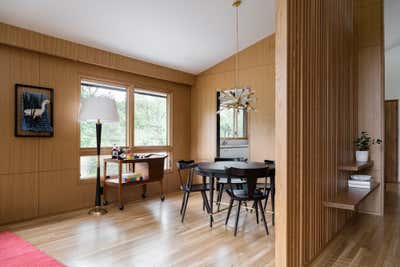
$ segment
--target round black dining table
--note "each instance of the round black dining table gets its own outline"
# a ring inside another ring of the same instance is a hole
[[[267,164],[263,162],[257,162],[227,161],[221,161],[217,162],[201,162],[197,164],[196,170],[197,174],[203,177],[203,183],[205,183],[205,178],[208,177],[210,186],[209,200],[210,216],[210,227],[212,227],[214,221],[213,216],[214,186],[216,177],[221,178],[228,178],[226,170],[228,168],[251,169],[258,169],[268,167],[268,175],[271,180],[271,202],[273,211],[274,211],[275,181],[275,166],[272,164]],[[273,215],[273,225],[274,223],[274,213]]]

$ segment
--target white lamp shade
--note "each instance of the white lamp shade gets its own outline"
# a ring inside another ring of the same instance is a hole
[[[100,120],[102,122],[119,122],[119,116],[116,105],[115,101],[112,99],[104,97],[90,97],[81,102],[80,115],[79,120],[82,122],[87,121],[85,122],[92,121],[96,121]]]

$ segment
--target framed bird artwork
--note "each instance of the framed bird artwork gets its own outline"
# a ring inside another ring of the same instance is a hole
[[[54,100],[54,89],[29,85],[17,84],[15,86],[15,137],[52,137],[54,134],[53,118]]]

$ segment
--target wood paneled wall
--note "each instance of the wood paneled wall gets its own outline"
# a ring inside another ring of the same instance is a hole
[[[195,76],[191,74],[138,60],[102,50],[75,43],[61,39],[6,24],[0,22],[0,44],[2,44],[25,49],[41,53],[99,66],[105,67],[111,69],[123,71],[163,80],[190,85],[194,83]]]
[[[96,66],[4,45],[0,45],[0,123],[1,127],[0,150],[0,224],[91,206],[94,201],[95,185],[93,181],[79,181],[79,152],[80,146],[78,121],[80,97],[80,77],[84,76],[131,86],[138,86],[142,88],[157,88],[170,91],[173,95],[173,149],[172,154],[174,158],[188,158],[190,146],[189,122],[190,118],[190,87],[170,82]],[[54,88],[55,99],[54,122],[55,133],[53,138],[14,138],[14,87],[16,83],[35,85]],[[165,188],[169,191],[178,191],[178,182],[175,171],[166,175]],[[158,192],[160,186],[156,185],[148,187],[150,194]],[[140,198],[139,188],[127,198]]]
[[[322,201],[332,198],[337,192],[345,189],[347,178],[344,173],[338,172],[338,166],[342,163],[354,160],[354,140],[358,132],[358,90],[357,69],[358,57],[356,17],[356,2],[345,0],[312,0],[308,1],[288,0],[278,0],[276,44],[277,48],[277,82],[276,113],[277,129],[276,133],[277,145],[277,191],[276,262],[277,266],[303,266],[309,264],[320,252],[344,225],[350,216],[348,212],[324,207]],[[370,103],[376,100],[369,99]]]
[[[239,53],[239,80],[240,86],[249,86],[255,90],[257,99],[256,106],[257,111],[249,113],[248,129],[249,145],[249,159],[261,161],[265,159],[275,159],[275,80],[274,76],[275,56],[275,36],[271,35]],[[234,57],[231,57],[209,69],[197,76],[195,84],[192,88],[191,95],[191,158],[197,160],[213,160],[216,155],[216,93],[218,89],[228,89],[234,87],[235,63]]]
[[[384,71],[384,35],[383,12],[383,0],[356,0],[356,21],[358,32],[357,52],[358,74],[358,132],[367,131],[374,138],[384,139]],[[372,170],[368,172],[377,181],[381,183],[380,188],[376,191],[364,202],[360,208],[362,212],[379,215],[383,215],[384,211],[384,145],[372,145],[370,151],[370,157],[374,162],[374,166]]]

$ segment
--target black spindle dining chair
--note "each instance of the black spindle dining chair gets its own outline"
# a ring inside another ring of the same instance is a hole
[[[222,200],[224,190],[226,187],[227,183],[227,179],[223,178],[217,177],[217,186],[218,192],[217,199],[218,207],[218,211],[220,211],[220,208]],[[237,161],[248,161],[244,158],[238,158],[240,157],[232,158],[216,157],[213,162]],[[235,185],[235,187],[240,188],[242,188],[244,183],[245,182],[241,179],[237,178],[232,178],[231,180],[230,178],[230,183]]]
[[[264,160],[264,162],[269,169],[268,174],[265,178],[264,176],[264,182],[257,183],[257,188],[262,189],[266,197],[264,205],[264,210],[266,210],[267,205],[270,194],[271,196],[271,202],[274,204],[274,195],[271,194],[271,189],[273,176],[275,176],[275,161],[271,160]],[[273,206],[272,209],[273,209],[272,212],[274,212],[274,205],[271,206]],[[269,181],[268,179],[269,177]]]
[[[256,217],[257,225],[259,222],[259,211],[260,211],[267,236],[269,233],[268,228],[265,216],[262,202],[266,197],[263,191],[257,188],[257,179],[265,177],[267,174],[268,169],[266,166],[265,168],[253,169],[249,169],[227,168],[228,182],[230,185],[230,188],[226,190],[229,196],[231,197],[225,224],[226,225],[228,224],[230,215],[234,202],[234,201],[238,201],[238,205],[236,217],[234,234],[236,237],[241,207],[242,202],[250,201],[254,201],[254,205],[256,213]],[[231,184],[229,183],[231,178],[230,177],[240,178],[244,180],[246,185],[245,189],[234,189]]]
[[[184,193],[184,194],[180,211],[181,217],[181,221],[183,224],[185,216],[189,198],[191,192],[200,192],[202,196],[203,202],[203,211],[205,207],[208,213],[210,212],[210,207],[208,202],[207,197],[206,191],[210,190],[209,184],[205,183],[204,177],[203,179],[203,183],[199,184],[194,184],[193,178],[194,180],[195,169],[197,165],[194,160],[190,160],[186,161],[185,160],[181,160],[177,162],[178,175],[180,180],[181,185],[181,189]]]

